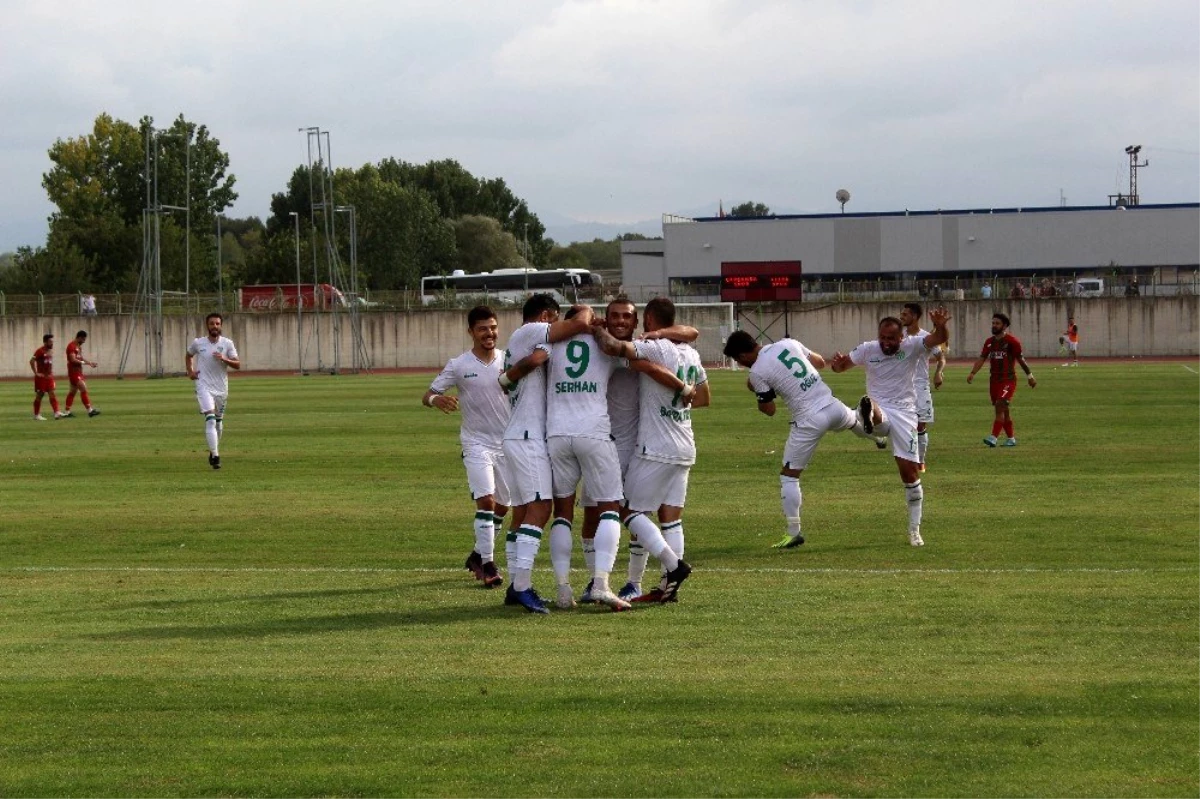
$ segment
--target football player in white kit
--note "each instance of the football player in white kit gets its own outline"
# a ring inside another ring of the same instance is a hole
[[[948,340],[947,323],[951,317],[944,307],[929,313],[935,329],[927,336],[903,337],[903,326],[898,318],[886,317],[879,323],[877,340],[863,342],[848,354],[836,353],[830,363],[832,370],[837,374],[860,364],[867,372],[867,395],[863,396],[857,408],[865,432],[888,436],[905,490],[909,511],[908,537],[913,547],[924,546],[920,530],[923,502],[923,492],[920,479],[918,446],[916,436],[917,419],[916,394],[913,375],[929,359],[931,351]]]
[[[618,361],[629,364],[630,368],[618,368],[610,378],[607,401],[610,420],[623,480],[637,443],[639,409],[638,404],[640,370],[651,368],[648,361]],[[638,314],[635,304],[628,297],[620,296],[611,301],[606,308],[604,324],[607,331],[620,341],[632,341],[638,325]],[[619,598],[627,601],[642,594],[641,581],[645,571],[648,554],[636,537],[631,534],[628,547],[627,583],[617,592]],[[580,495],[580,504],[585,511],[581,534],[586,568],[589,574],[593,571],[595,563],[594,537],[598,527],[600,512],[595,501],[587,494],[586,485]],[[694,327],[677,324],[669,328],[659,328],[651,336],[687,344],[699,339],[699,331]],[[591,593],[593,582],[589,582],[579,602],[588,603],[593,601]]]
[[[599,513],[590,566],[591,576],[590,600],[620,611],[630,606],[609,588],[609,576],[614,566],[620,541],[620,501],[623,496],[621,467],[608,410],[610,379],[626,365],[602,351],[590,332],[554,343],[547,367],[547,441],[551,464],[555,519],[550,529],[551,560],[557,584],[557,605],[564,609],[575,605],[569,578],[573,538],[572,527],[576,490],[582,480],[586,494],[595,503]],[[681,392],[689,398],[694,389],[673,373],[650,362],[630,361],[629,370],[637,369],[673,392]]]
[[[625,479],[625,504],[622,510],[622,518],[629,530],[660,563],[665,571],[661,585],[633,601],[674,602],[679,587],[693,569],[682,557],[684,542],[682,514],[686,498],[688,477],[696,452],[691,422],[691,407],[703,407],[710,403],[710,389],[698,353],[688,345],[661,339],[622,343],[598,327],[594,334],[604,350],[613,356],[645,359],[663,366],[695,388],[690,408],[682,392],[672,392],[647,377],[639,377],[639,424],[637,445]],[[648,333],[674,325],[675,306],[668,298],[654,298],[644,308],[644,328]],[[662,530],[646,516],[656,511]],[[669,526],[671,541],[663,534]]]
[[[801,530],[802,491],[800,484],[801,474],[810,461],[822,437],[827,433],[848,430],[870,440],[855,411],[837,399],[819,373],[827,364],[823,356],[809,349],[795,339],[787,338],[762,346],[747,331],[735,331],[728,336],[723,353],[749,370],[748,387],[757,396],[758,410],[769,417],[775,415],[775,398],[781,397],[791,413],[789,436],[785,444],[780,475],[781,502],[788,533],[773,547],[792,548],[805,543]]]
[[[206,317],[207,336],[196,338],[186,350],[185,367],[188,377],[195,382],[195,391],[200,410],[205,419],[205,431],[209,464],[215,470],[221,468],[219,442],[223,432],[223,417],[228,397],[228,368],[240,370],[241,363],[233,341],[221,335],[223,319],[222,315],[214,312]]]
[[[474,545],[464,567],[489,589],[504,583],[494,563],[495,530],[502,525],[510,499],[504,469],[502,437],[510,415],[509,398],[497,382],[504,359],[504,351],[497,349],[498,324],[495,312],[487,305],[471,308],[467,315],[467,328],[472,340],[472,348],[449,360],[442,372],[435,378],[422,400],[424,406],[436,408],[446,414],[461,410],[460,442],[469,488],[476,507],[473,529]],[[446,394],[451,389],[456,390],[457,396]]]
[[[505,604],[519,605],[534,613],[550,612],[532,586],[532,569],[552,506],[552,481],[546,441],[546,374],[541,365],[548,357],[553,343],[590,330],[592,310],[585,305],[571,320],[558,321],[559,305],[550,294],[533,294],[523,306],[523,325],[512,334],[506,348],[504,368],[498,378],[499,385],[510,393],[511,414],[503,435],[502,444],[513,514],[506,540],[506,552],[510,581],[505,598]],[[543,353],[538,358],[528,359],[535,352]]]
[[[946,363],[945,344],[933,349],[923,365],[917,369],[914,375],[914,384],[916,392],[917,416],[917,434],[919,465],[918,470],[923,474],[926,470],[926,455],[929,443],[928,426],[934,422],[934,409],[929,370],[930,363],[935,364],[935,369],[932,381],[932,389],[939,389],[944,381],[944,371]],[[923,312],[920,304],[913,302],[905,303],[898,317],[904,327],[904,336],[926,336],[930,332],[920,327],[920,320]]]

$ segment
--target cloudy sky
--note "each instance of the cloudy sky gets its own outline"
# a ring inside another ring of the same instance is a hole
[[[1142,202],[1200,201],[1200,12],[1195,0],[934,1],[682,0],[339,0],[92,1],[74,0],[0,0],[0,100],[5,126],[0,142],[0,252],[43,241],[51,207],[40,184],[54,140],[84,135],[100,112],[134,123],[145,114],[166,125],[179,114],[208,127],[230,156],[240,196],[230,215],[266,217],[270,196],[307,157],[305,125],[330,130],[334,166],[357,166],[391,156],[413,162],[453,157],[478,177],[502,177],[543,219],[630,222],[754,200],[787,212],[832,212],[838,187],[852,191],[848,211],[1050,205],[1102,204],[1128,184],[1127,144],[1140,144],[1151,165],[1139,173]]]

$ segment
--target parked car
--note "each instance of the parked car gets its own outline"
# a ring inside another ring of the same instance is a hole
[[[1104,280],[1099,278],[1081,278],[1073,282],[1070,286],[1070,295],[1078,297],[1098,297],[1105,296],[1105,287]]]

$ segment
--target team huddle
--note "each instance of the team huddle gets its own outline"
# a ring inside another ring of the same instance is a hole
[[[496,314],[484,305],[470,310],[467,320],[473,348],[450,360],[423,397],[423,403],[447,413],[462,410],[461,443],[469,487],[475,503],[474,546],[464,565],[489,589],[505,582],[495,562],[495,539],[511,509],[504,543],[510,580],[504,602],[539,614],[550,611],[531,583],[535,561],[547,532],[559,609],[592,602],[623,611],[636,602],[673,602],[692,569],[684,559],[683,517],[689,472],[696,456],[690,413],[711,403],[707,376],[693,343],[699,331],[675,323],[675,305],[659,297],[644,308],[644,332],[635,340],[637,310],[627,298],[612,301],[600,319],[586,306],[575,306],[560,320],[558,303],[545,294],[532,296],[523,308],[523,324],[499,350]],[[791,548],[803,545],[800,478],[825,433],[849,431],[893,453],[906,497],[908,542],[916,548],[924,545],[921,528],[924,495],[921,483],[934,415],[932,392],[942,385],[950,314],[942,307],[929,312],[932,331],[921,328],[922,306],[909,302],[899,315],[880,320],[878,337],[828,359],[791,337],[763,345],[744,330],[729,334],[723,353],[750,371],[747,386],[756,396],[758,411],[773,417],[779,399],[789,408],[790,423],[780,476],[781,507],[788,531],[774,547]],[[1029,372],[1004,315],[999,313],[969,382],[985,360],[992,363],[993,404],[1008,422],[1010,446],[1015,444],[1007,412],[1015,387],[1010,374],[1016,362]],[[840,373],[856,366],[865,368],[867,392],[853,407],[839,401],[820,375],[825,367]],[[588,582],[577,601],[570,580],[576,500],[585,511],[581,537]],[[617,591],[610,586],[623,524],[630,534],[627,582]],[[641,585],[650,555],[658,559],[662,573],[658,585],[644,592]]]
[[[539,614],[549,611],[532,584],[532,570],[547,531],[558,607],[567,609],[577,604],[569,579],[574,536],[572,530],[576,499],[584,508],[583,553],[590,580],[578,601],[624,610],[634,602],[672,602],[691,569],[684,559],[683,515],[690,467],[696,460],[690,413],[710,401],[706,374],[697,352],[685,343],[698,337],[696,329],[676,326],[674,305],[667,299],[654,300],[645,307],[645,338],[633,342],[638,315],[631,301],[613,300],[601,320],[586,306],[573,307],[562,320],[559,305],[549,294],[535,294],[524,304],[522,326],[514,331],[505,350],[498,350],[495,313],[482,305],[467,314],[473,348],[450,361],[425,394],[424,403],[448,413],[462,406],[461,441],[470,490],[476,503],[475,546],[465,564],[489,588],[503,583],[494,561],[496,532],[512,508],[504,546],[510,581],[504,601]],[[608,583],[617,558],[622,522],[632,533],[628,581],[618,592]],[[655,556],[664,572],[657,586],[643,593],[641,585],[649,554]],[[458,398],[445,394],[454,387]]]

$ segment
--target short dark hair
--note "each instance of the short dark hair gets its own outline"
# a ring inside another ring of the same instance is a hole
[[[82,330],[78,331],[75,337],[78,338],[82,338],[86,339],[88,335],[86,331]]]
[[[496,315],[495,311],[487,305],[477,305],[468,312],[467,319],[467,323],[468,329],[472,329],[478,323],[490,319],[495,319]]]
[[[652,314],[657,322],[664,327],[672,327],[675,323],[675,305],[669,298],[663,297],[656,297],[647,302],[644,311],[647,316]]]
[[[727,357],[732,358],[754,351],[757,344],[754,338],[749,332],[742,330],[732,331],[727,339],[722,353]]]
[[[608,309],[615,305],[629,305],[634,307],[636,313],[636,305],[627,295],[621,294],[610,300],[606,306],[606,314]]]
[[[529,297],[524,304],[522,311],[522,315],[523,321],[528,322],[536,318],[546,311],[560,311],[560,306],[553,296],[547,293],[536,293]]]
[[[55,337],[51,332],[43,335],[42,339],[43,345]]]
[[[206,323],[212,319],[215,318],[223,322],[223,317],[221,313],[213,311],[204,318]]]
[[[1001,321],[1004,327],[1009,327],[1011,323],[1008,316],[1001,312],[997,312],[993,314],[993,319],[997,319]]]
[[[881,330],[886,326],[893,325],[902,330],[903,326],[899,319],[891,316],[888,316],[881,319],[879,323],[878,329]]]
[[[904,303],[903,308],[910,311],[917,319],[921,318],[923,311],[922,307],[919,303],[913,302],[907,302],[909,303]]]

